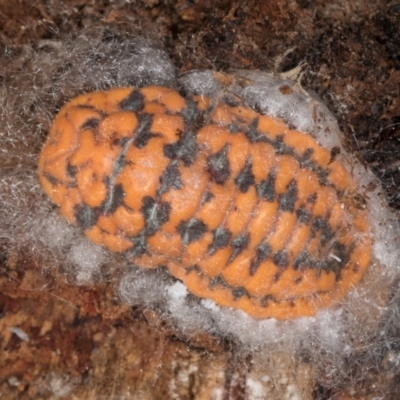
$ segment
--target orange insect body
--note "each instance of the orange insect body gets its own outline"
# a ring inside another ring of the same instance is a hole
[[[199,297],[210,298],[222,305],[241,309],[256,318],[285,318],[312,315],[320,308],[337,302],[363,275],[370,262],[371,248],[366,211],[358,208],[348,201],[349,193],[355,193],[356,186],[346,169],[308,134],[291,129],[281,120],[260,114],[243,105],[240,99],[231,97],[216,103],[208,98],[197,96],[185,99],[175,90],[163,87],[150,86],[142,88],[119,88],[81,95],[65,105],[56,118],[40,157],[39,176],[44,189],[68,221],[81,227],[90,240],[115,252],[124,252],[139,266],[147,268],[166,266],[173,276],[183,281],[190,291]]]

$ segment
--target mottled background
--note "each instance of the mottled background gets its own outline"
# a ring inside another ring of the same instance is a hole
[[[111,285],[104,281],[81,287],[75,286],[66,274],[55,274],[49,269],[43,270],[29,251],[9,252],[7,240],[0,240],[0,397],[6,399],[98,398],[126,399],[262,399],[267,397],[273,399],[398,399],[400,395],[400,334],[397,324],[390,324],[390,316],[381,322],[386,337],[376,337],[377,351],[372,354],[361,346],[349,356],[342,368],[348,368],[347,379],[333,385],[329,376],[325,377],[306,355],[293,363],[290,354],[283,353],[272,361],[279,370],[290,364],[290,369],[282,372],[282,379],[272,382],[263,374],[261,361],[245,352],[235,341],[206,335],[200,332],[188,337],[174,330],[173,325],[150,310],[120,304]],[[158,41],[181,71],[203,68],[225,71],[234,68],[258,69],[282,74],[300,66],[302,87],[317,93],[338,119],[349,149],[374,170],[381,182],[391,206],[400,209],[400,195],[397,189],[400,177],[400,2],[379,0],[345,0],[332,2],[315,0],[241,1],[196,0],[190,1],[74,1],[40,0],[34,1],[0,0],[0,86],[9,74],[28,67],[27,52],[43,49],[48,40],[63,41],[88,29],[101,28],[110,35],[120,32],[142,35]],[[397,282],[393,282],[393,290],[388,301],[398,302]],[[23,331],[10,331],[8,327],[20,327]]]

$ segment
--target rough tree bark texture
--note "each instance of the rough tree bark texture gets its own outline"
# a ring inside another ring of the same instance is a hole
[[[400,197],[397,187],[400,182],[400,3],[383,0],[341,0],[333,2],[320,0],[237,1],[221,0],[174,0],[112,1],[0,0],[0,83],[7,72],[1,65],[1,58],[7,56],[4,50],[23,44],[35,45],[41,39],[61,38],[68,33],[98,26],[154,36],[163,41],[175,65],[182,71],[203,68],[225,71],[232,68],[258,69],[280,73],[303,67],[301,83],[306,89],[315,91],[328,105],[337,118],[351,148],[373,169],[381,180],[392,208],[400,209]],[[294,382],[300,390],[302,399],[371,399],[383,394],[388,400],[400,397],[400,372],[384,352],[375,362],[377,369],[364,375],[353,366],[355,379],[332,389],[313,378],[313,367],[306,358],[295,363],[284,355],[275,362],[283,372],[281,382],[271,382],[261,378],[269,372],[258,368],[257,360],[245,354],[231,341],[200,334],[189,338],[183,337],[151,311],[130,308],[119,303],[112,288],[105,283],[91,287],[76,287],[62,277],[42,270],[28,254],[13,254],[0,260],[0,397],[6,399],[97,398],[170,399],[261,399],[266,392],[271,399],[282,398],[289,382]],[[26,342],[9,330],[13,326],[21,327],[30,338]],[[7,246],[7,242],[0,242],[0,256]],[[394,339],[400,332],[392,332]]]

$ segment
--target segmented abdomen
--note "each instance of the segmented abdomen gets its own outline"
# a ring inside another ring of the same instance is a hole
[[[361,278],[370,261],[371,246],[366,211],[353,206],[350,195],[357,189],[347,170],[308,134],[291,129],[281,120],[260,114],[243,105],[240,99],[232,97],[225,101],[196,96],[185,99],[175,90],[163,87],[150,86],[142,88],[119,88],[82,95],[67,103],[56,118],[40,157],[39,170],[40,180],[45,190],[70,222],[81,227],[89,239],[115,252],[124,252],[139,266],[147,268],[165,266],[197,296],[213,299],[221,305],[239,308],[258,318],[270,317],[287,318],[302,315],[313,315],[318,308],[337,302]]]

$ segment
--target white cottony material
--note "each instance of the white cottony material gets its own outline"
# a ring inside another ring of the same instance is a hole
[[[76,280],[77,278],[78,283],[83,284],[91,282],[94,274],[99,272],[101,265],[105,262],[107,255],[106,251],[102,248],[86,240],[79,241],[71,247],[69,256],[71,260],[76,267],[77,271]]]
[[[393,285],[400,277],[400,258],[399,227],[395,216],[387,206],[380,184],[375,177],[355,156],[346,151],[336,121],[326,107],[315,97],[308,94],[295,83],[258,71],[237,71],[230,74],[223,85],[212,71],[194,71],[180,76],[161,47],[150,40],[125,36],[104,38],[105,32],[94,31],[70,40],[40,42],[35,49],[25,46],[21,50],[19,63],[5,64],[0,92],[0,244],[9,251],[28,251],[46,267],[58,267],[76,277],[77,284],[102,279],[101,269],[119,263],[116,290],[123,302],[145,308],[150,307],[174,324],[176,329],[188,335],[198,332],[210,333],[239,343],[245,351],[262,354],[261,361],[268,364],[271,354],[286,353],[290,359],[301,353],[314,363],[316,374],[320,373],[328,384],[336,384],[345,373],[343,366],[357,349],[364,348],[364,359],[373,360],[375,355],[382,351],[382,339],[400,327],[400,311],[396,302],[389,300],[398,295]],[[274,319],[256,320],[241,311],[222,307],[210,300],[199,299],[189,293],[183,284],[175,280],[162,269],[140,269],[131,262],[90,243],[79,230],[63,221],[38,184],[36,172],[38,154],[54,115],[67,100],[81,93],[118,86],[143,86],[149,84],[165,85],[191,93],[218,97],[222,90],[241,97],[249,107],[280,118],[297,129],[311,133],[319,143],[330,149],[337,147],[341,151],[337,155],[358,183],[360,193],[365,199],[372,228],[374,261],[363,280],[337,307],[320,311],[314,317],[280,321]],[[248,379],[246,384],[253,399],[262,398],[263,386]],[[287,397],[293,399],[300,398],[295,388],[287,386]]]

